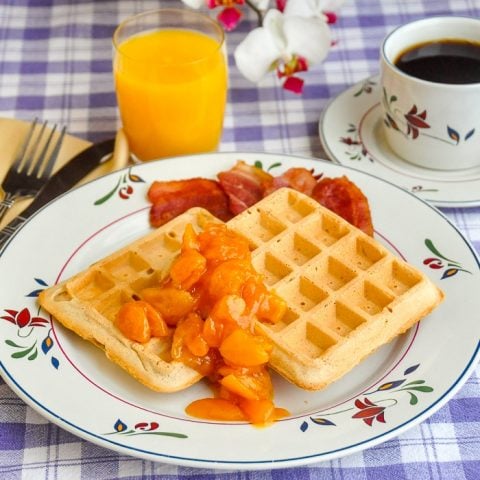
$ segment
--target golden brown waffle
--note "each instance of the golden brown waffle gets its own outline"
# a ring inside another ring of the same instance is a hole
[[[228,222],[229,228],[246,237],[250,242],[255,269],[263,274],[265,283],[288,302],[288,311],[280,323],[273,325],[257,323],[257,329],[273,341],[274,347],[269,364],[283,376],[300,387],[315,390],[323,388],[346,373],[373,351],[405,331],[433,310],[442,300],[443,294],[423,273],[392,254],[376,241],[307,196],[289,189],[280,189]]]
[[[274,345],[270,365],[291,382],[305,389],[321,389],[346,373],[374,350],[405,331],[431,311],[443,298],[442,292],[421,272],[393,255],[376,241],[302,193],[282,188],[228,222],[228,227],[244,236],[250,241],[254,268],[264,275],[265,283],[287,301],[288,311],[282,320],[273,326],[257,322],[257,329],[272,340]],[[170,359],[170,341],[154,338],[144,345],[126,339],[112,323],[122,303],[137,297],[142,289],[154,285],[167,274],[172,261],[179,249],[185,225],[192,223],[197,231],[210,221],[219,221],[204,210],[195,207],[141,239],[111,255],[70,279],[46,290],[40,296],[40,304],[66,327],[105,350],[107,356],[148,387],[164,392],[181,390],[200,380],[199,374],[183,364]]]
[[[86,270],[63,282],[43,291],[39,298],[40,305],[66,327],[104,350],[108,358],[119,365],[143,384],[154,390],[162,392],[172,392],[186,388],[199,380],[202,375],[180,362],[171,360],[170,353],[171,340],[152,338],[149,342],[142,344],[129,340],[114,326],[113,321],[122,304],[138,297],[138,292],[145,288],[159,284],[159,280],[167,275],[171,264],[181,245],[183,233],[187,224],[191,223],[198,232],[206,223],[217,220],[204,209],[194,208],[144,237],[94,264]]]

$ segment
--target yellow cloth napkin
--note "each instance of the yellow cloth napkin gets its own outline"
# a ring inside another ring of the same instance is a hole
[[[5,176],[19,149],[30,127],[30,123],[14,119],[6,118],[0,118],[0,184]],[[112,159],[98,167],[83,179],[79,184],[84,183],[121,168],[127,165],[129,159],[128,150],[122,131],[118,131],[115,152]],[[66,163],[77,154],[92,144],[82,139],[66,134],[54,170],[54,172]],[[16,215],[20,214],[23,209],[27,207],[32,199],[20,199],[14,204],[0,224],[0,229],[9,223]],[[1,189],[0,198],[3,198],[4,193]]]

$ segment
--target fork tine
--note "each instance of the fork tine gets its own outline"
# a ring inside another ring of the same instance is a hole
[[[44,144],[40,154],[37,155],[36,158],[32,158],[32,165],[33,165],[29,174],[34,176],[41,177],[40,172],[42,168],[49,146],[55,132],[57,125],[54,125],[50,132],[46,141]],[[42,129],[37,139],[33,152],[36,151],[43,136],[47,124],[46,120],[42,126]]]
[[[55,163],[62,145],[63,141],[66,131],[65,125],[61,130],[58,138],[51,152],[49,157],[46,162],[44,169],[41,175],[41,178],[48,178],[51,174]]]
[[[44,134],[47,125],[47,121],[44,121],[42,125],[39,133],[38,133],[33,141],[33,145],[29,149],[30,157],[25,163],[26,164],[21,166],[21,170],[26,169],[26,174],[33,174],[38,164],[42,157],[37,155],[36,157],[35,154],[39,148],[39,146]]]
[[[24,140],[20,150],[17,155],[13,163],[12,162],[12,167],[18,170],[18,168],[21,164],[23,160],[28,149],[29,144],[32,139],[35,128],[38,122],[38,118],[35,118],[31,124],[27,134]]]

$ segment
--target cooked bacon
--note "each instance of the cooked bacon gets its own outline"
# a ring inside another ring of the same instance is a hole
[[[373,228],[368,200],[360,189],[345,176],[334,178],[323,177],[305,168],[290,168],[281,175],[274,177],[260,168],[248,164],[240,160],[231,169],[218,174],[218,181],[201,178],[195,178],[187,180],[157,181],[152,184],[147,195],[151,202],[150,223],[156,228],[192,207],[203,207],[221,220],[226,221],[253,205],[273,191],[283,187],[289,187],[308,195],[369,235],[373,236]]]
[[[232,216],[228,206],[228,197],[216,181],[202,178],[187,179],[189,180],[157,181],[153,182],[148,192],[148,197],[152,204],[150,211],[150,222],[152,226],[158,227],[184,212],[190,208],[195,207],[203,207],[218,218],[224,221],[228,221]]]
[[[289,187],[310,196],[318,181],[318,176],[313,174],[313,169],[309,170],[305,168],[299,168],[295,167],[289,169],[281,175],[272,178],[271,182],[265,186],[264,197],[276,190],[283,187]]]
[[[230,211],[235,215],[256,203],[264,196],[265,184],[271,182],[273,177],[268,173],[263,170],[252,165],[249,165],[240,159],[231,170],[221,172],[217,175],[219,182],[229,199]]]
[[[373,236],[373,227],[368,200],[361,190],[345,176],[337,178],[322,178],[315,187],[312,193],[312,197],[324,206],[340,216],[369,235]]]

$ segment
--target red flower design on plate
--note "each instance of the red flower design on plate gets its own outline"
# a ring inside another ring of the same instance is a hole
[[[367,425],[372,426],[374,419],[381,423],[385,423],[384,412],[386,407],[382,407],[372,402],[368,398],[364,398],[363,402],[357,398],[355,401],[355,406],[360,410],[351,418],[362,419]]]
[[[3,310],[8,314],[1,317],[0,318],[9,322],[16,325],[21,329],[25,327],[44,327],[50,322],[42,317],[32,316],[28,308],[24,308],[20,311],[14,310],[9,309]]]

